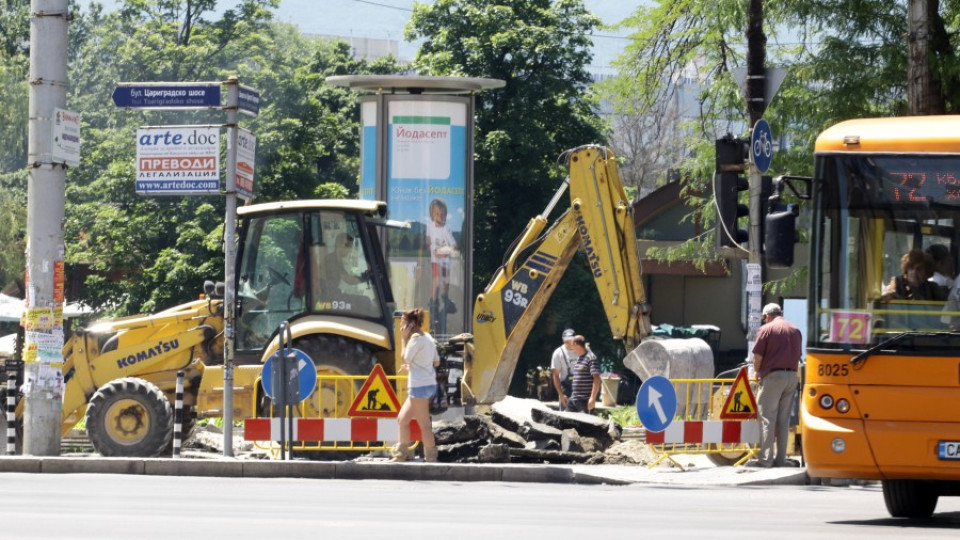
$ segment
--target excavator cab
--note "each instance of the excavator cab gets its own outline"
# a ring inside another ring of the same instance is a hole
[[[393,325],[384,316],[392,313],[392,295],[384,268],[382,249],[373,222],[381,204],[358,201],[303,201],[295,203],[276,203],[240,208],[241,224],[237,276],[237,328],[236,355],[238,363],[259,363],[263,350],[281,322],[306,317],[332,317],[362,320],[388,328]]]

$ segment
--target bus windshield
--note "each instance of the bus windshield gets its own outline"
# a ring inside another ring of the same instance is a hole
[[[902,332],[942,332],[960,329],[960,305],[955,284],[958,250],[957,224],[960,217],[960,155],[927,154],[911,155],[844,153],[817,156],[814,198],[815,225],[812,232],[811,289],[811,343],[815,346],[833,348],[866,348]]]

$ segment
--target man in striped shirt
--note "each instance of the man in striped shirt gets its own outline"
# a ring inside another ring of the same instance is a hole
[[[566,411],[573,412],[585,412],[590,413],[594,410],[601,383],[600,375],[601,371],[599,361],[595,355],[588,348],[584,336],[578,335],[573,338],[573,349],[579,358],[572,367],[573,374],[572,393],[567,403]]]

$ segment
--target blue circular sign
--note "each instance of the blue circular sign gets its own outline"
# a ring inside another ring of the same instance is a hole
[[[293,347],[292,351],[297,357],[297,364],[299,376],[299,393],[301,402],[305,400],[313,391],[317,383],[317,375],[316,368],[312,360],[306,353]],[[273,394],[272,363],[279,360],[281,354],[286,352],[282,349],[276,352],[267,359],[262,368],[261,378],[265,393],[272,400],[277,399]]]
[[[662,376],[654,376],[649,378],[642,384],[637,396],[636,405],[638,416],[644,427],[650,432],[660,432],[666,429],[672,421],[677,409],[677,399],[674,387],[670,380]]]
[[[765,120],[761,118],[756,123],[753,128],[751,138],[751,159],[760,173],[764,173],[768,171],[772,161],[773,151],[773,139],[771,130],[769,125]]]

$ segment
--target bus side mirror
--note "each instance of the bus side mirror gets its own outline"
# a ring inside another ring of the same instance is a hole
[[[772,268],[788,268],[792,266],[794,261],[794,245],[797,241],[796,234],[796,221],[799,210],[796,205],[776,205],[764,218],[764,255],[768,266]]]

